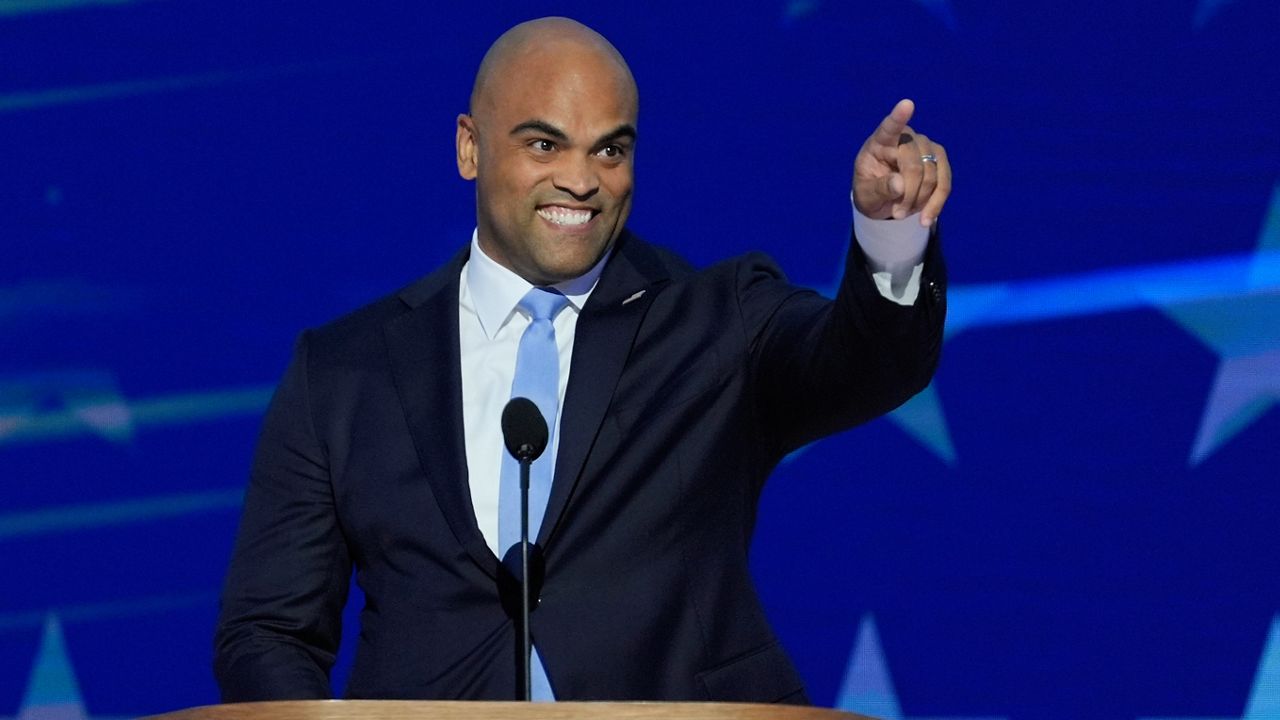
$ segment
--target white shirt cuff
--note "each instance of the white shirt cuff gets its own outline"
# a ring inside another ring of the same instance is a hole
[[[866,217],[853,206],[854,234],[866,257],[876,286],[883,297],[901,305],[913,305],[918,295],[925,251],[931,229],[921,226],[918,213],[899,220],[894,219],[876,220]]]

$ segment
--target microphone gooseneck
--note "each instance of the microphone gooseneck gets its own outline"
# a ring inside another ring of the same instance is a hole
[[[504,442],[510,454],[520,463],[520,540],[519,544],[520,566],[520,658],[517,682],[520,686],[522,700],[532,701],[531,657],[532,643],[529,616],[531,607],[529,519],[529,487],[530,465],[545,451],[549,438],[548,425],[537,405],[526,397],[515,397],[508,402],[503,411],[501,421]]]

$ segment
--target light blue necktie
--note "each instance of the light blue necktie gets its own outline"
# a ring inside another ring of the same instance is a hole
[[[559,404],[559,356],[553,323],[555,315],[568,304],[568,298],[554,290],[534,287],[520,301],[519,306],[533,317],[519,343],[511,396],[528,398],[536,404],[548,424],[549,436],[546,452],[531,464],[529,496],[529,533],[531,544],[537,536],[545,513],[550,492],[555,464],[554,452],[557,430],[557,416]],[[520,542],[520,503],[519,464],[504,447],[500,483],[499,514],[499,546],[504,552]],[[535,647],[531,661],[532,700],[551,701],[555,699],[547,675]]]

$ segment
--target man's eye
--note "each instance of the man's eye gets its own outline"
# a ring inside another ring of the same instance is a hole
[[[617,145],[607,145],[598,152],[601,156],[609,158],[617,158],[623,155],[623,149]]]
[[[531,147],[535,150],[541,152],[550,152],[556,149],[555,145],[551,140],[539,139],[541,140],[536,140],[531,143]]]

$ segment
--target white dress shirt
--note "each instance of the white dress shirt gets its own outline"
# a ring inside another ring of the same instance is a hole
[[[517,305],[533,285],[484,254],[478,243],[478,234],[473,232],[470,258],[461,271],[459,290],[459,324],[464,434],[470,493],[479,527],[489,547],[499,556],[498,540],[499,492],[502,453],[506,452],[501,431],[501,412],[510,398],[519,341],[532,319]],[[929,233],[914,216],[901,220],[870,220],[854,210],[854,229],[881,295],[904,306],[913,304],[918,293],[923,256]],[[577,320],[608,259],[608,254],[580,278],[554,285],[570,302],[553,320],[560,361],[558,417],[548,420],[559,427],[569,375]],[[556,458],[559,431],[541,461]]]
[[[519,341],[532,319],[518,304],[533,285],[487,256],[479,246],[477,233],[473,232],[470,258],[462,269],[459,290],[459,324],[464,433],[470,492],[480,530],[490,548],[501,558],[504,549],[498,549],[499,491],[502,453],[506,452],[501,431],[501,414],[510,399]],[[608,253],[582,277],[554,285],[570,302],[553,320],[560,363],[558,395],[561,411],[547,423],[558,428],[568,381],[577,320],[607,261]],[[555,458],[560,435],[557,430],[551,445],[537,463]]]

